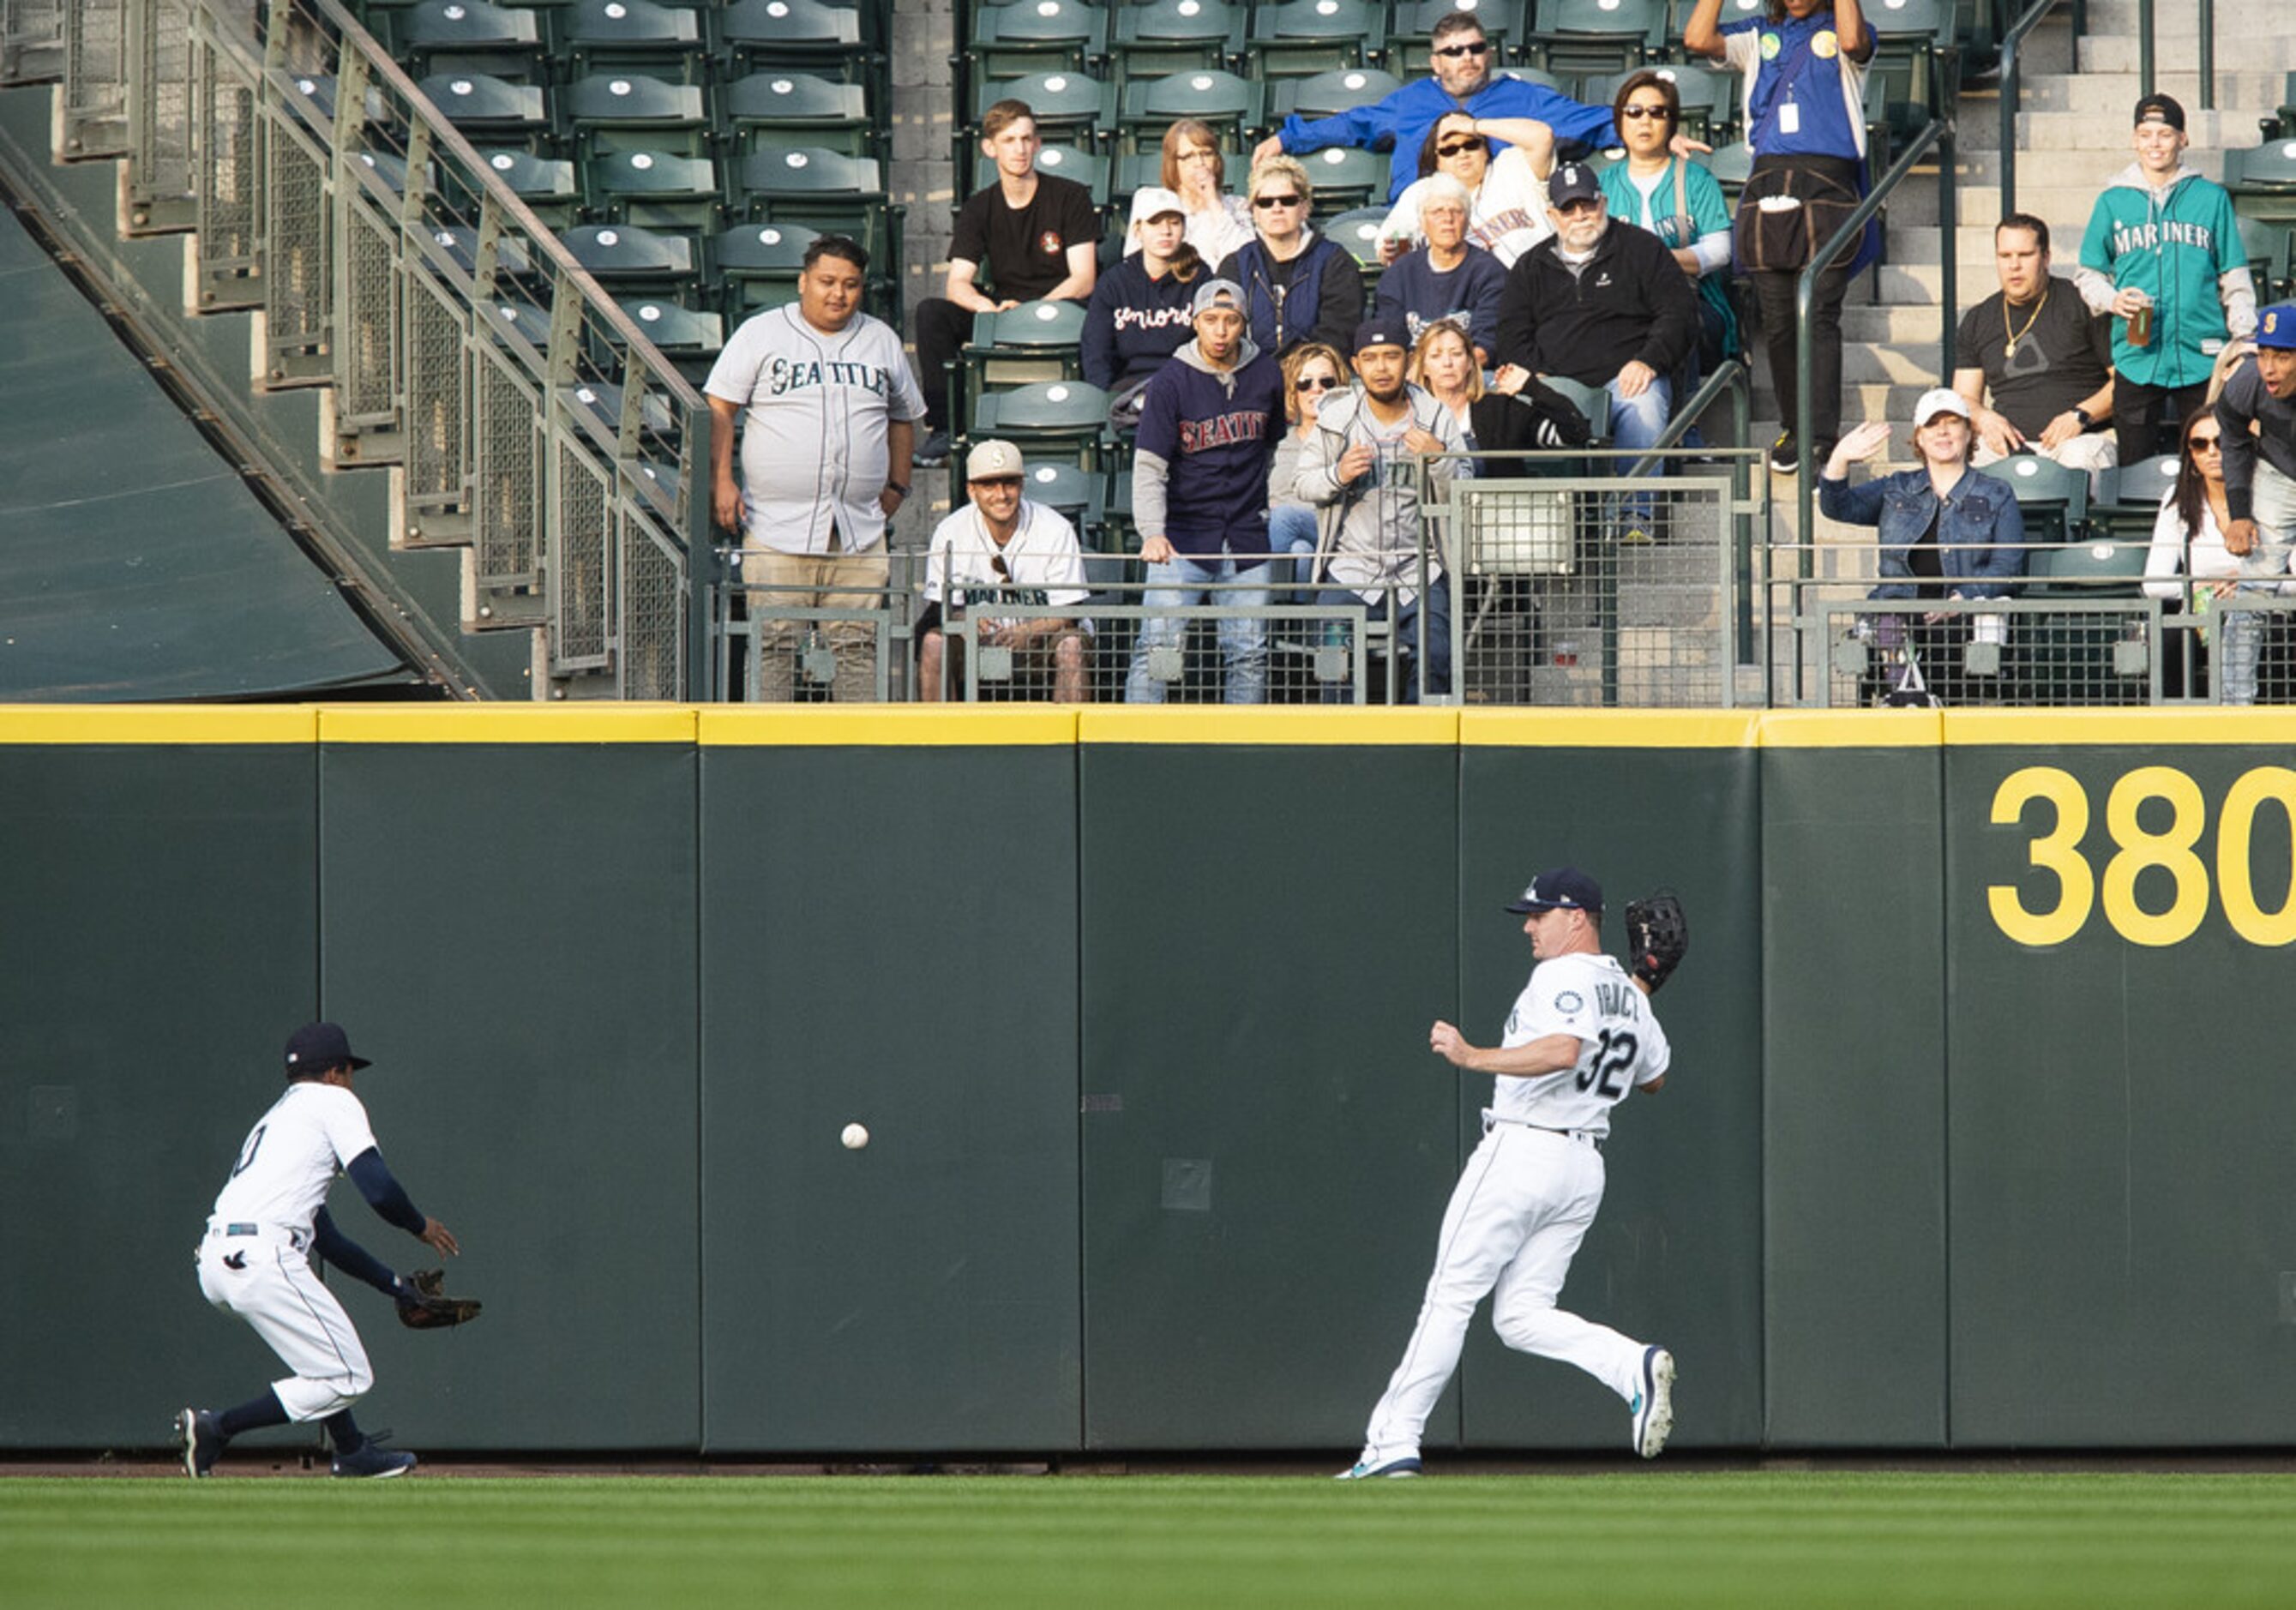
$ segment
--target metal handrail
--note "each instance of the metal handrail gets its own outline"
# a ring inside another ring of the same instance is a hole
[[[1810,379],[1813,357],[1812,316],[1816,278],[1864,231],[1893,191],[1933,147],[1939,152],[1941,286],[1939,300],[1941,323],[1939,375],[1952,373],[1957,297],[1956,152],[1955,125],[1939,103],[1939,86],[1956,51],[1937,51],[1939,70],[1931,73],[1931,117],[1901,156],[1798,276],[1796,292],[1798,398],[1794,424],[1796,448],[1800,458],[1797,495],[1798,532],[1806,536],[1811,530],[1815,512],[1815,482],[1811,433],[1814,419]]]
[[[2022,41],[2058,4],[2060,0],[2036,0],[2006,30],[2001,42],[1999,78],[2001,217],[2016,213],[2016,119],[2021,103],[2022,62],[2020,49]],[[2074,39],[2080,37],[2086,8],[2081,0],[2074,0]]]
[[[2197,0],[2199,108],[2203,111],[2215,111],[2214,0]],[[2138,19],[2140,95],[2153,94],[2156,79],[2155,10],[2153,0],[2139,0]]]

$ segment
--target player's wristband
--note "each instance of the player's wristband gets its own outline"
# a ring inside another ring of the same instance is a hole
[[[911,489],[909,485],[888,481],[886,489],[894,492],[905,499],[910,496]]]

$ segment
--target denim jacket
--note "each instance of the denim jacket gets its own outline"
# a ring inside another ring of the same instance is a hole
[[[1942,513],[1927,468],[1916,468],[1851,487],[1846,481],[1820,480],[1818,505],[1828,518],[1842,522],[1879,527],[1882,581],[1868,596],[1875,599],[1909,599],[1921,596],[1907,558],[1909,550],[1937,517],[1939,567],[1948,590],[1969,599],[2001,597],[2024,571],[2023,521],[2012,488],[1999,479],[1968,469],[1946,499]]]

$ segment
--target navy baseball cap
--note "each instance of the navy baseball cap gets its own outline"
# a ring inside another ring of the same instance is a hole
[[[1565,163],[1555,170],[1548,185],[1549,205],[1559,211],[1569,202],[1581,201],[1599,201],[1605,199],[1599,178],[1593,168],[1583,163]]]
[[[2185,113],[2178,102],[2165,94],[2152,94],[2139,99],[2135,109],[2134,125],[2139,127],[2148,122],[2161,122],[2181,133],[2186,127]]]
[[[344,1029],[330,1021],[308,1023],[292,1033],[285,1049],[285,1067],[291,1074],[315,1069],[322,1071],[345,1064],[355,1070],[372,1066],[371,1061],[352,1055]]]
[[[1604,908],[1601,888],[1594,878],[1575,867],[1565,867],[1537,874],[1517,900],[1508,904],[1507,911],[1519,915],[1556,909],[1577,909],[1597,915]]]
[[[2296,301],[2271,305],[2261,310],[2253,339],[2257,347],[2278,349],[2296,349]]]
[[[1354,333],[1351,350],[1357,356],[1374,347],[1391,346],[1408,350],[1411,345],[1406,326],[1400,317],[1386,316],[1368,318],[1358,324]]]

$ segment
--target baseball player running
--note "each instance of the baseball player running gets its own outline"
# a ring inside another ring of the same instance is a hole
[[[250,1132],[218,1196],[195,1255],[201,1290],[210,1302],[245,1319],[291,1372],[253,1400],[219,1413],[185,1407],[176,1425],[186,1472],[207,1478],[224,1444],[241,1433],[288,1422],[324,1421],[334,1446],[332,1474],[342,1477],[395,1477],[414,1467],[414,1454],[382,1449],[358,1429],[349,1407],[373,1386],[373,1372],[360,1338],[340,1304],[310,1267],[313,1253],[404,1303],[417,1298],[418,1288],[340,1233],[324,1203],[338,1171],[348,1174],[379,1215],[441,1253],[458,1255],[459,1244],[445,1226],[417,1211],[383,1162],[364,1107],[352,1090],[355,1071],[372,1065],[351,1053],[344,1030],[332,1023],[315,1023],[296,1031],[285,1047],[287,1089]]]
[[[1423,1425],[1456,1365],[1474,1308],[1494,1288],[1493,1326],[1509,1347],[1575,1365],[1609,1385],[1630,1407],[1632,1447],[1644,1458],[1659,1454],[1672,1427],[1672,1356],[1555,1307],[1570,1261],[1599,1210],[1606,1179],[1600,1149],[1611,1108],[1634,1090],[1661,1088],[1671,1059],[1668,1040],[1647,1000],[1687,948],[1678,902],[1665,895],[1628,908],[1637,962],[1634,976],[1599,949],[1603,896],[1595,879],[1573,867],[1540,873],[1508,910],[1522,916],[1537,964],[1510,1014],[1501,1047],[1474,1047],[1447,1021],[1432,1024],[1430,1047],[1457,1068],[1497,1075],[1493,1105],[1483,1112],[1485,1133],[1454,1191],[1439,1234],[1436,1263],[1410,1343],[1371,1417],[1360,1460],[1340,1479],[1418,1475]],[[1662,901],[1669,938],[1652,938],[1652,912]]]

